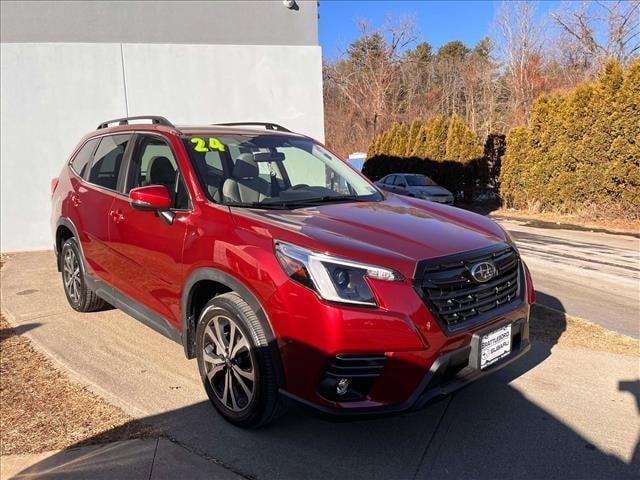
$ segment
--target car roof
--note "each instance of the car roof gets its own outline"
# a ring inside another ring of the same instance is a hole
[[[408,175],[413,176],[417,175],[426,177],[427,176],[422,174],[416,173],[410,173],[404,172],[406,173],[392,173],[385,175],[385,177],[392,176],[392,175],[401,176],[406,176]]]
[[[165,117],[156,115],[142,115],[112,119],[99,124],[96,130],[99,134],[135,131],[161,131],[181,135],[249,135],[253,136],[264,135],[285,135],[301,137],[307,136],[297,134],[282,126],[272,122],[238,122],[201,125],[184,125],[176,126]],[[96,132],[92,132],[87,136],[92,136]],[[138,123],[142,121],[146,123]]]
[[[91,136],[97,133],[101,134],[136,131],[158,131],[183,135],[251,135],[255,136],[260,135],[274,135],[304,137],[307,136],[293,132],[288,132],[259,128],[253,128],[234,126],[204,125],[179,125],[172,128],[163,125],[145,124],[130,124],[126,125],[116,125],[112,127],[102,128],[94,131],[89,134]]]

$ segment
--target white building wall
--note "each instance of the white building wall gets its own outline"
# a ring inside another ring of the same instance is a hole
[[[68,43],[2,43],[1,48],[1,85],[0,156],[1,170],[0,247],[2,251],[12,251],[51,248],[53,242],[49,226],[50,206],[50,180],[57,175],[82,135],[94,129],[100,122],[113,118],[145,114],[165,116],[175,124],[241,121],[273,121],[320,140],[324,138],[322,92],[321,51],[319,46],[220,45]]]

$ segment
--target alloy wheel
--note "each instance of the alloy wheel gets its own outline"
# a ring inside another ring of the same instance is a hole
[[[63,260],[63,271],[64,283],[67,293],[73,302],[75,303],[79,302],[80,297],[81,281],[80,265],[76,253],[72,248],[68,248],[65,252]]]
[[[237,413],[241,412],[248,408],[255,394],[255,371],[249,343],[239,327],[231,318],[219,315],[211,319],[204,332],[203,353],[203,358],[207,377],[218,400],[228,409]]]

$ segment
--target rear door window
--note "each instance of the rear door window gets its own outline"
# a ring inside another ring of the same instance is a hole
[[[80,149],[71,163],[71,167],[74,172],[79,176],[85,179],[88,177],[89,168],[94,150],[100,139],[91,139],[85,143],[81,149]]]
[[[120,173],[120,169],[126,148],[131,137],[128,133],[127,135],[115,135],[102,137],[99,145],[95,153],[89,176],[89,182],[102,187],[116,191]]]

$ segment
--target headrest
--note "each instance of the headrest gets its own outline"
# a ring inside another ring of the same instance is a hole
[[[155,184],[168,185],[175,181],[175,170],[172,164],[168,158],[163,156],[155,156],[150,159],[147,175],[147,180],[148,184]]]
[[[237,157],[234,165],[233,174],[233,178],[253,178],[258,177],[259,173],[259,169],[254,159],[254,155],[251,153],[243,153]]]

